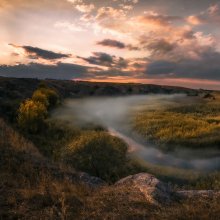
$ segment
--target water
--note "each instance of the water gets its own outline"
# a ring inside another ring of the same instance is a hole
[[[138,96],[112,97],[72,99],[66,100],[63,106],[55,111],[53,115],[54,117],[66,120],[75,124],[85,125],[89,123],[101,125],[108,129],[111,134],[124,140],[129,146],[129,153],[146,162],[158,165],[175,167],[176,168],[188,169],[202,171],[207,171],[220,170],[220,152],[212,150],[202,150],[185,149],[181,148],[172,152],[163,152],[156,146],[147,142],[147,141],[135,134],[131,127],[130,121],[132,113],[143,108],[154,109],[169,105],[173,103],[178,103],[187,101],[187,103],[196,101],[191,98],[181,95],[140,95]]]

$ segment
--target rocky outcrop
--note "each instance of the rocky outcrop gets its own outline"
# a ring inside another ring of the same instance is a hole
[[[185,190],[181,191],[177,191],[175,194],[180,198],[187,198],[198,197],[202,197],[211,198],[216,196],[220,196],[220,191],[210,190]]]
[[[199,198],[203,197],[206,198],[210,198],[219,197],[220,195],[220,191],[208,190],[188,190],[172,191],[170,187],[166,184],[159,180],[154,176],[150,174],[146,173],[139,173],[141,174],[132,175],[122,179],[115,183],[116,188],[118,186],[123,187],[121,186],[132,188],[137,190],[142,194],[143,194],[148,202],[155,205],[163,205],[168,204],[173,201],[177,199],[189,199],[198,197]]]
[[[124,186],[133,187],[138,190],[144,195],[148,202],[152,203],[153,204],[167,204],[171,202],[172,198],[172,192],[169,186],[166,184],[162,182],[152,175],[147,173],[139,173],[141,174],[132,175],[122,179],[115,183],[116,186]]]
[[[84,172],[79,172],[78,175],[79,182],[80,181],[89,186],[94,188],[103,186],[107,185],[107,183],[101,179],[97,177],[91,176],[88,174]]]

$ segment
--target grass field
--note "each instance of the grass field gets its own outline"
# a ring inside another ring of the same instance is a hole
[[[173,105],[166,108],[149,110],[145,110],[137,113],[134,122],[134,129],[148,140],[149,140],[155,143],[160,147],[164,149],[172,149],[176,147],[197,148],[197,149],[206,148],[220,148],[220,99],[218,95],[216,100],[209,100],[211,101],[202,100],[198,103],[192,104],[186,104],[179,106]]]

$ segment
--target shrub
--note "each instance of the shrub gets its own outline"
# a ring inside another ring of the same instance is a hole
[[[46,96],[47,99],[49,104],[49,108],[52,108],[56,106],[59,102],[59,96],[55,90],[48,88],[40,88],[36,91],[38,91]]]
[[[72,141],[68,146],[64,154],[64,160],[65,160],[76,168],[83,171],[87,172],[92,175],[94,175],[106,180],[113,180],[117,178],[118,172],[123,168],[126,163],[126,158],[127,146],[124,142],[119,139],[115,137],[111,136],[105,132],[97,132],[91,131],[89,132],[84,132],[79,138]]]
[[[27,132],[33,133],[37,133],[41,129],[43,124],[44,124],[44,119],[46,118],[48,109],[54,107],[58,104],[59,100],[59,96],[56,92],[56,91],[50,88],[43,84],[33,93],[32,98],[27,100],[23,103],[20,104],[20,107],[18,111],[18,121],[19,127],[26,131]]]
[[[44,121],[47,115],[47,110],[45,106],[45,105],[40,102],[37,102],[33,100],[26,100],[25,102],[21,104],[19,109],[18,112],[18,121],[19,127],[28,132],[34,133],[38,132],[40,128],[42,128]]]
[[[63,148],[63,146],[65,146],[72,140],[76,137],[80,135],[80,130],[74,127],[69,125],[66,121],[49,119],[46,119],[44,128],[42,131],[35,134],[28,134],[26,137],[32,141],[37,147],[41,153],[45,156],[53,159],[54,160],[60,160],[60,156]]]
[[[37,102],[40,102],[47,107],[49,106],[49,102],[47,98],[46,94],[44,94],[41,90],[37,90],[33,93],[32,98],[33,100]]]

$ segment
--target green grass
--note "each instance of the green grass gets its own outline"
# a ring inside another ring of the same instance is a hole
[[[183,105],[178,107],[174,106],[163,109],[147,110],[137,113],[134,122],[134,128],[136,131],[147,139],[157,144],[162,148],[167,149],[172,149],[176,147],[184,147],[201,149],[202,148],[220,148],[220,103],[217,99],[217,101],[202,102],[198,104]]]

